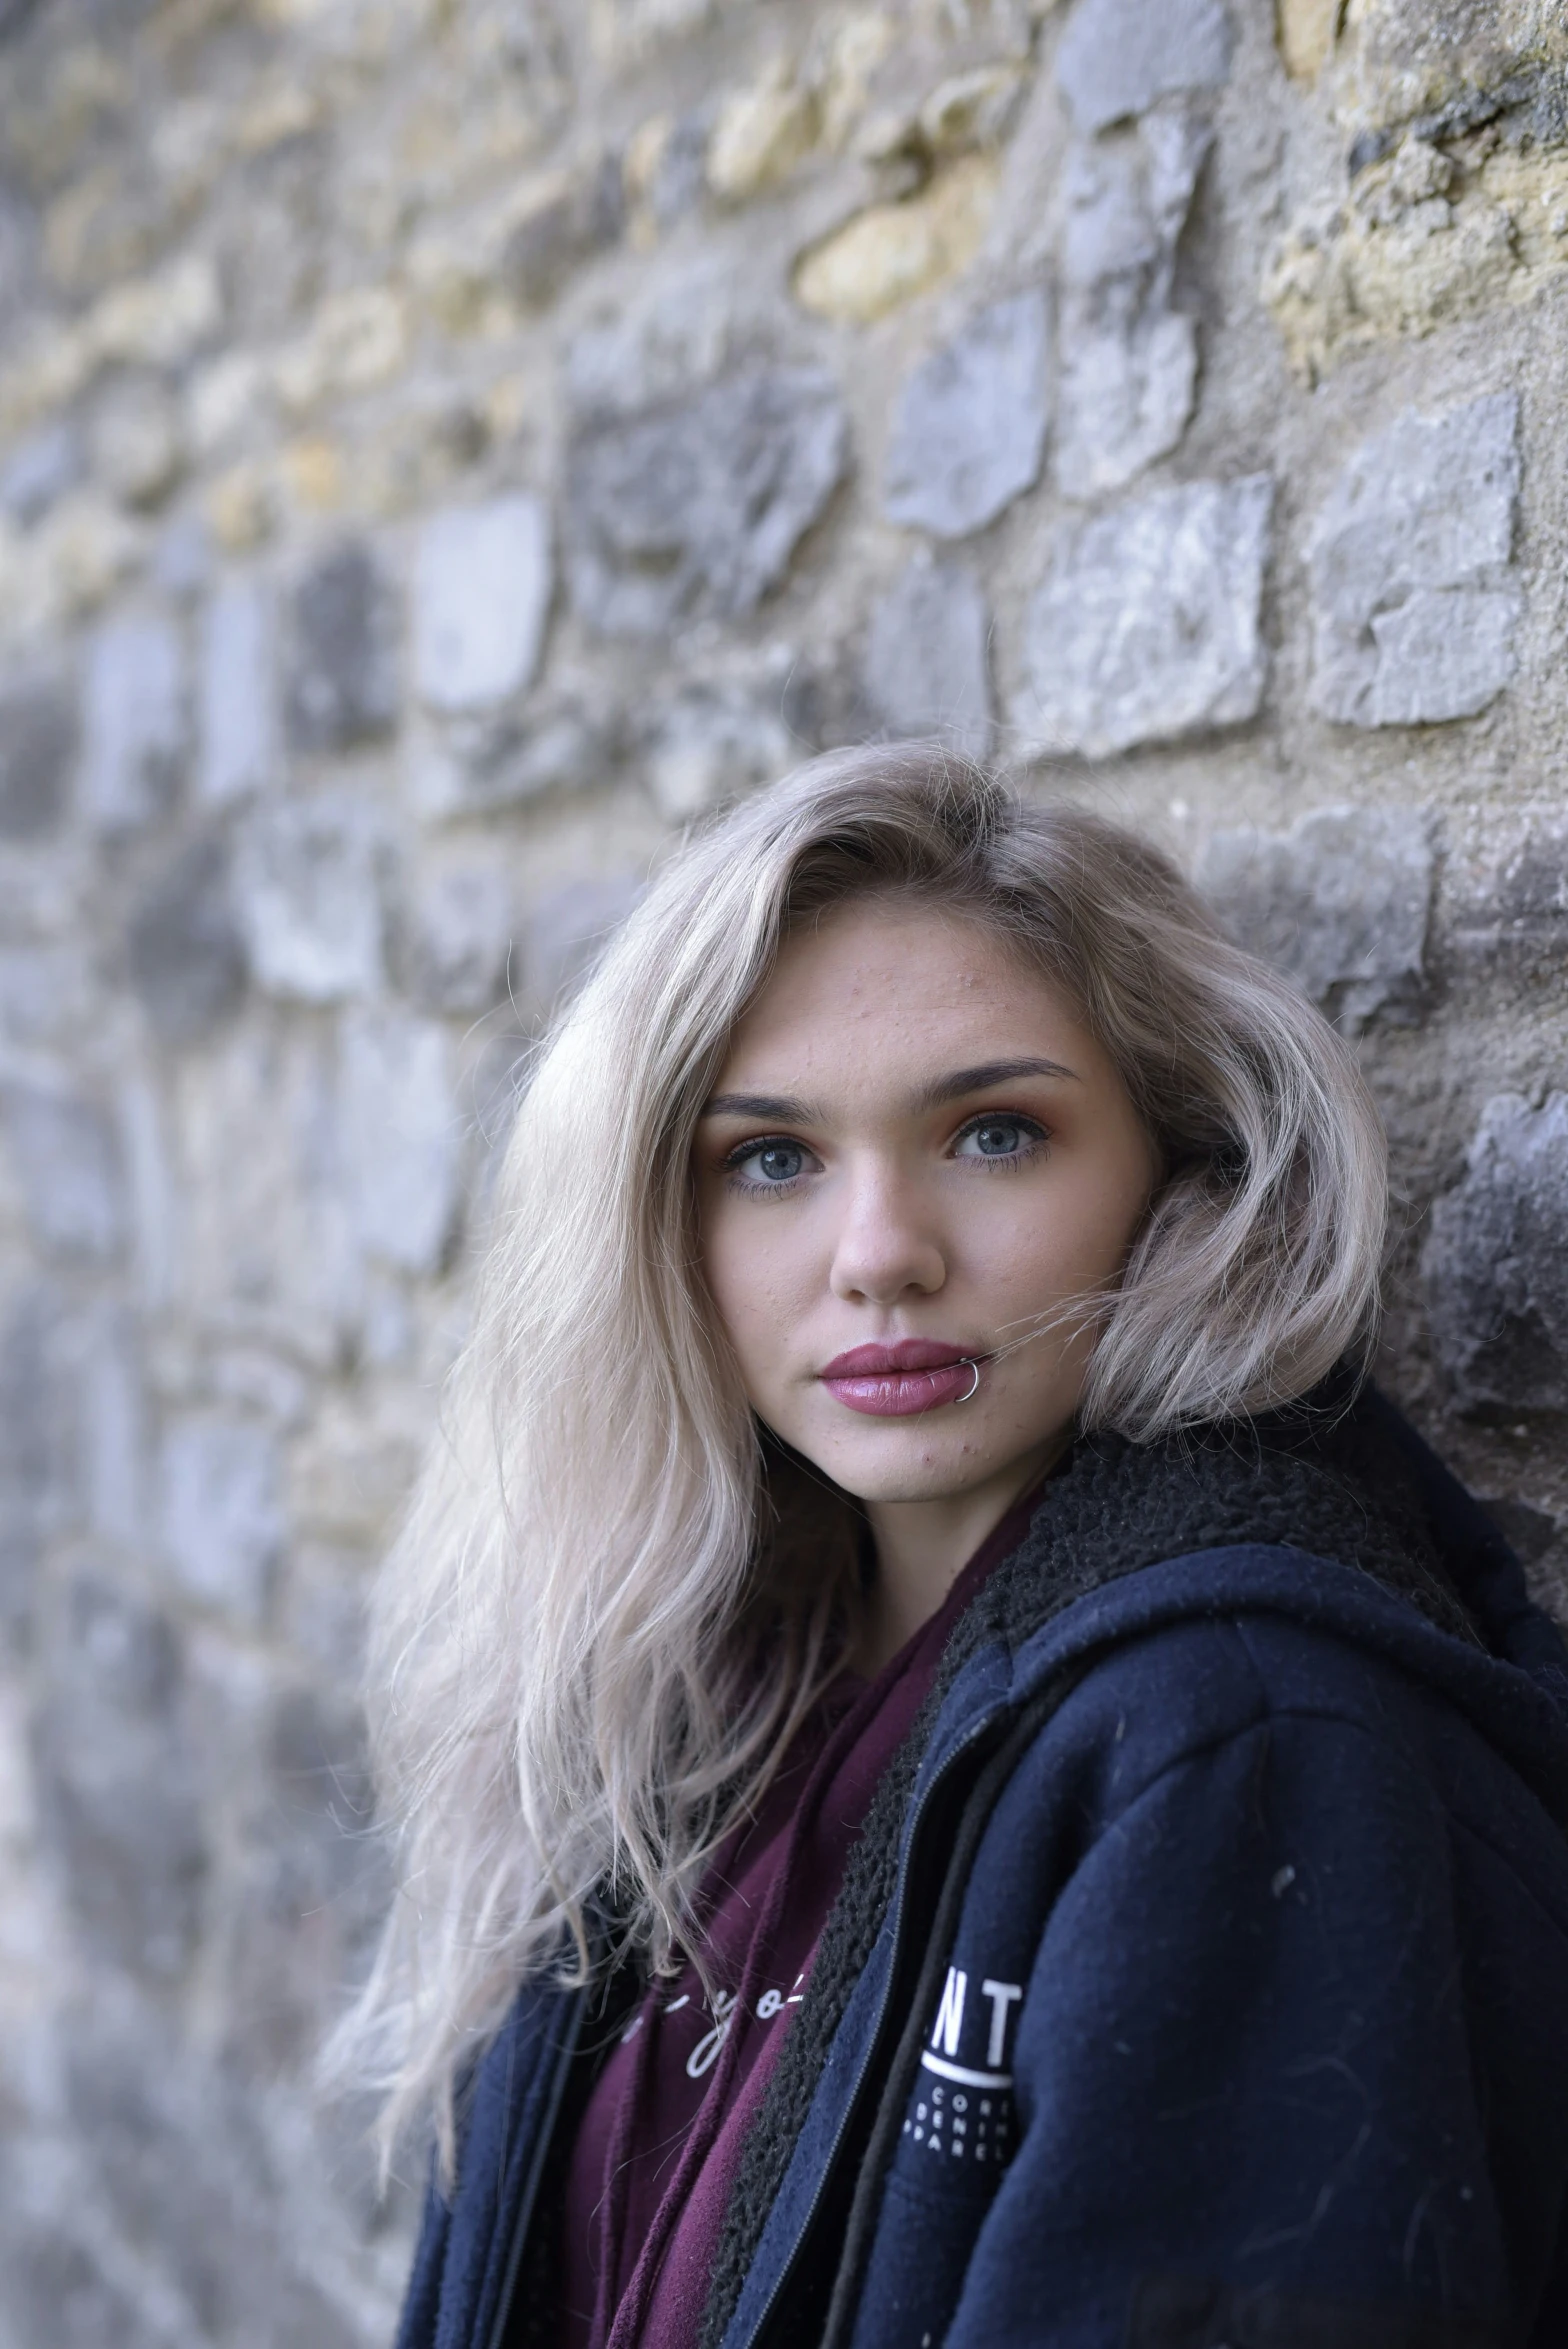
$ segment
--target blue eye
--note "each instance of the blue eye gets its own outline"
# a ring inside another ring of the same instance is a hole
[[[1032,1120],[1016,1116],[989,1115],[977,1118],[960,1133],[955,1146],[955,1155],[1000,1160],[1022,1157],[1044,1138],[1044,1129]]]
[[[793,1181],[805,1170],[808,1155],[803,1146],[795,1142],[781,1139],[751,1145],[733,1155],[727,1163],[731,1172],[764,1187],[780,1187]]]

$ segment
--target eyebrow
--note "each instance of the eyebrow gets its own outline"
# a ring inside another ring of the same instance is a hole
[[[920,1090],[916,1098],[919,1109],[941,1106],[990,1086],[1032,1076],[1079,1082],[1078,1074],[1065,1065],[1037,1056],[1024,1056],[979,1063],[947,1073]],[[813,1107],[797,1097],[760,1094],[730,1093],[713,1096],[704,1106],[704,1117],[731,1116],[797,1125],[816,1123]]]

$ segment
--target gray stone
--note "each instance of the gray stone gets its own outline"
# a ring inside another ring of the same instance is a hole
[[[190,1962],[199,1929],[199,1900],[208,1862],[195,1765],[181,1713],[183,1674],[179,1646],[165,1616],[90,1573],[72,1582],[59,1652],[53,1656],[37,1737],[40,1808],[49,1845],[58,1856],[78,1930],[92,1955],[154,1982],[178,1979]]]
[[[1505,689],[1515,670],[1514,636],[1522,602],[1510,564],[1519,479],[1516,394],[1486,397],[1431,418],[1409,409],[1354,453],[1326,502],[1307,540],[1315,634],[1314,699],[1328,717],[1362,727],[1440,722],[1480,712]]]
[[[27,840],[41,838],[55,829],[63,813],[77,741],[75,700],[63,679],[17,678],[0,690],[0,839]]]
[[[1127,117],[1142,114],[1163,97],[1222,86],[1228,77],[1234,35],[1223,0],[1078,0],[1055,53],[1055,77],[1079,131],[1095,132]]]
[[[25,528],[34,524],[78,482],[83,470],[83,452],[80,432],[74,423],[62,419],[45,425],[18,444],[0,473],[0,505],[9,517]]]
[[[742,618],[781,582],[804,533],[822,516],[848,465],[848,422],[833,380],[819,369],[775,368],[740,374],[709,387],[682,405],[625,423],[606,423],[580,433],[569,455],[567,494],[569,571],[575,605],[585,621],[609,636],[655,637],[698,617]]]
[[[1064,495],[1088,501],[1122,485],[1178,444],[1193,411],[1197,374],[1196,321],[1171,308],[1177,248],[1212,134],[1188,114],[1161,114],[1121,135],[1074,145],[1063,176],[1061,369],[1052,475]]]
[[[346,1018],[342,1032],[339,1112],[351,1225],[364,1250],[403,1270],[428,1274],[439,1268],[452,1232],[459,1198],[462,1143],[448,1033],[441,1025],[391,1010],[359,1012]]]
[[[1264,475],[1227,483],[1200,482],[1169,489],[1052,534],[1045,577],[1027,609],[1025,640],[1028,684],[1014,707],[1015,724],[1034,749],[1100,759],[1142,743],[1177,740],[1243,722],[1257,713],[1268,666],[1258,622],[1269,543],[1273,483]]]
[[[432,518],[424,527],[415,565],[412,608],[415,683],[423,700],[432,708],[452,713],[487,708],[527,688],[538,668],[551,594],[552,577],[549,514],[539,498],[515,493],[479,506],[452,508]]]
[[[529,911],[526,964],[531,990],[537,1000],[548,1005],[590,970],[647,887],[645,874],[622,871],[572,882],[542,897]]]
[[[259,580],[233,575],[222,581],[206,606],[202,621],[199,663],[200,754],[197,783],[203,800],[226,805],[267,787],[277,778],[279,759],[276,714],[273,630],[270,602]]]
[[[82,805],[92,825],[104,833],[136,830],[166,814],[175,799],[185,764],[188,728],[183,653],[178,631],[166,620],[150,615],[137,615],[106,622],[92,644],[86,669]]]
[[[925,358],[904,381],[896,404],[884,474],[884,508],[889,520],[954,539],[985,527],[1038,480],[1044,451],[1049,405],[1050,321],[1045,292],[1033,288],[986,308],[952,341]]]
[[[1518,1094],[1501,1094],[1486,1103],[1460,1183],[1435,1203],[1423,1264],[1433,1336],[1460,1405],[1467,1408],[1568,1410],[1568,1095],[1557,1091],[1538,1108]]]
[[[160,1039],[179,1046],[204,1034],[238,1005],[245,986],[245,956],[232,905],[228,851],[225,841],[211,836],[184,844],[142,892],[127,922],[126,965],[131,984]]]
[[[973,573],[957,563],[935,560],[924,550],[912,559],[874,609],[866,645],[864,691],[870,714],[892,736],[937,736],[962,755],[983,759],[989,747],[992,719],[989,649],[990,619],[983,591]]]
[[[208,1410],[175,1421],[165,1436],[161,1464],[161,1511],[164,1550],[183,1590],[193,1599],[255,1629],[265,1621],[285,1536],[279,1455],[273,1433],[255,1422]]]
[[[620,158],[606,154],[599,164],[566,180],[554,196],[524,213],[505,240],[497,265],[497,282],[518,303],[531,309],[551,302],[572,270],[617,239],[625,212]]]
[[[420,816],[437,820],[458,814],[488,812],[524,803],[555,792],[586,789],[609,779],[620,753],[619,718],[615,708],[567,701],[556,706],[453,721],[437,735],[426,735],[412,746],[407,773],[410,802]]]
[[[45,1252],[63,1259],[102,1264],[115,1259],[124,1243],[126,1219],[124,1181],[118,1140],[112,1122],[96,1104],[62,1086],[17,1078],[0,1083],[0,1118],[36,1242]]]
[[[1549,979],[1568,968],[1568,831],[1544,825],[1530,830],[1503,858],[1485,890],[1457,909],[1449,935],[1450,947],[1467,961],[1497,969],[1519,978]]]
[[[656,710],[649,727],[644,755],[647,784],[658,808],[671,823],[680,823],[783,774],[799,755],[778,708],[776,696],[765,696],[740,681],[693,681]]]
[[[273,995],[304,1002],[327,1003],[376,992],[382,977],[383,908],[381,891],[382,833],[371,809],[361,801],[332,796],[262,807],[252,818],[242,837],[235,882],[239,919],[256,982]]]
[[[493,861],[469,860],[436,866],[421,877],[402,930],[399,959],[404,986],[420,1007],[436,1013],[472,1013],[489,1009],[504,993],[513,933],[512,891],[507,875]]]
[[[1409,1016],[1420,1006],[1434,874],[1430,821],[1416,810],[1340,808],[1311,811],[1283,835],[1224,829],[1210,836],[1196,879],[1236,942],[1287,973],[1347,1031],[1358,1032],[1378,1013]]]
[[[348,540],[324,554],[295,586],[291,603],[286,698],[289,737],[295,749],[309,753],[339,753],[389,734],[398,715],[396,617],[392,591],[368,545]]]

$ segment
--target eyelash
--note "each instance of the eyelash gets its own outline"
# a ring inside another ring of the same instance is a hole
[[[989,1172],[1016,1171],[1021,1165],[1031,1162],[1051,1139],[1048,1129],[1032,1118],[1021,1113],[990,1111],[977,1114],[957,1130],[950,1146],[953,1150],[966,1136],[989,1124],[1004,1123],[1018,1128],[1025,1144],[1015,1152],[992,1156],[979,1155],[969,1162],[982,1166]],[[770,1147],[805,1148],[788,1135],[763,1135],[738,1144],[721,1162],[731,1187],[748,1196],[788,1197],[806,1180],[806,1172],[781,1182],[765,1183],[745,1177],[738,1171],[745,1162]]]

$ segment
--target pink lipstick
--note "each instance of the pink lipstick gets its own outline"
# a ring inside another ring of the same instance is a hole
[[[914,1415],[967,1399],[974,1393],[985,1354],[936,1341],[909,1338],[890,1344],[865,1344],[835,1357],[818,1375],[829,1392],[846,1407],[867,1415],[893,1417]]]

